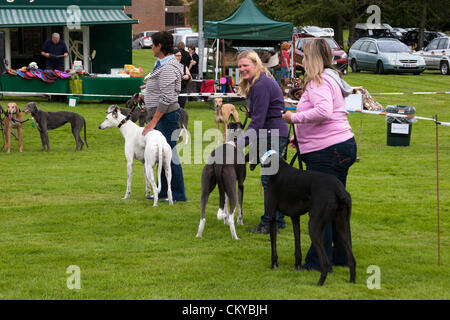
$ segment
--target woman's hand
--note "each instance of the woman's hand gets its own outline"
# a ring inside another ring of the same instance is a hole
[[[146,85],[145,84],[141,86],[140,87],[141,90],[146,89]]]
[[[285,121],[290,124],[293,123],[291,119],[292,113],[289,111],[288,111],[284,113],[283,112],[282,116]]]
[[[294,136],[291,136],[289,140],[289,146],[295,149],[296,149],[295,142],[294,143],[294,139],[295,141]]]
[[[185,80],[189,80],[190,79],[190,75],[187,75],[187,74],[183,76],[182,79]]]
[[[142,134],[144,136],[149,132],[154,129],[154,127],[157,125],[152,121],[150,121],[146,126],[143,131]]]

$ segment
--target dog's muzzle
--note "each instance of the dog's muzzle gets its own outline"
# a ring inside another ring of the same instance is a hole
[[[274,150],[269,150],[260,158],[261,166],[264,167],[269,166],[270,164],[270,162],[269,157],[278,153]]]

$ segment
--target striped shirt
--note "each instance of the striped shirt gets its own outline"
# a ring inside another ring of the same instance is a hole
[[[168,113],[179,109],[178,96],[181,90],[181,78],[183,74],[183,65],[178,62],[175,58],[172,58],[150,73],[147,77],[145,97],[145,106],[148,108],[155,108],[162,113]]]

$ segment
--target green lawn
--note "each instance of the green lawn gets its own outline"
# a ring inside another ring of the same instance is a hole
[[[99,130],[98,126],[104,120],[107,103],[80,102],[76,108],[69,108],[65,103],[50,103],[41,98],[33,98],[41,109],[48,111],[66,110],[78,112],[86,118],[89,149],[74,153],[75,143],[68,125],[49,132],[51,152],[43,154],[38,132],[28,121],[24,126],[24,152],[20,154],[14,140],[11,154],[0,153],[2,168],[0,210],[0,299],[329,299],[449,299],[450,279],[448,275],[449,252],[450,164],[450,127],[439,127],[440,161],[441,268],[437,266],[437,240],[435,126],[433,122],[421,121],[413,124],[410,147],[386,147],[386,123],[383,116],[364,115],[361,132],[360,114],[350,113],[349,118],[358,143],[361,160],[350,169],[347,187],[353,198],[352,223],[353,250],[357,261],[357,284],[349,284],[348,268],[336,267],[323,287],[317,287],[319,272],[293,272],[294,248],[291,221],[278,237],[279,270],[270,270],[270,242],[268,236],[248,233],[244,230],[257,224],[263,212],[263,198],[260,193],[259,169],[247,174],[244,201],[244,226],[237,226],[238,241],[232,240],[229,229],[216,219],[218,200],[217,191],[213,192],[208,203],[206,227],[202,239],[195,238],[200,217],[200,176],[203,164],[183,164],[188,201],[170,207],[164,202],[155,208],[145,197],[144,178],[141,164],[135,163],[131,199],[122,200],[126,185],[126,164],[123,152],[123,139],[118,129]],[[450,78],[435,72],[426,72],[420,75],[380,75],[362,72],[345,76],[352,86],[363,86],[372,92],[449,91]],[[420,116],[430,117],[437,113],[442,121],[450,121],[450,95],[403,95],[399,96],[374,96],[382,105],[393,104],[413,105]],[[193,133],[193,121],[200,121],[204,130],[215,127],[212,110],[202,103],[190,102],[187,106],[190,118],[189,130]],[[71,265],[79,266],[81,273],[81,290],[68,290],[66,269]],[[151,50],[136,50],[133,63],[147,71],[151,70],[153,58]],[[366,284],[368,278],[367,267],[377,265],[381,271],[381,290],[369,290]],[[303,257],[310,245],[306,216],[301,219]],[[13,98],[22,107],[32,98]],[[11,98],[6,98],[0,102],[4,106]]]

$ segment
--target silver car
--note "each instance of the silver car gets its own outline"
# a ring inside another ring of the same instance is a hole
[[[151,48],[153,43],[152,44],[152,40],[151,35],[157,32],[159,32],[155,30],[151,31],[145,31],[141,33],[137,36],[138,40],[138,44],[141,49],[146,48]]]
[[[440,37],[432,40],[422,51],[418,51],[417,54],[423,57],[425,61],[426,65],[426,69],[440,70],[443,75],[450,75],[449,65],[450,67],[450,37]]]
[[[362,70],[374,71],[377,73],[385,73],[389,72],[398,73],[410,73],[419,74],[425,70],[425,62],[423,58],[417,55],[412,54],[410,49],[404,44],[397,39],[387,38],[361,38],[353,44],[349,51],[348,59],[353,73]]]

